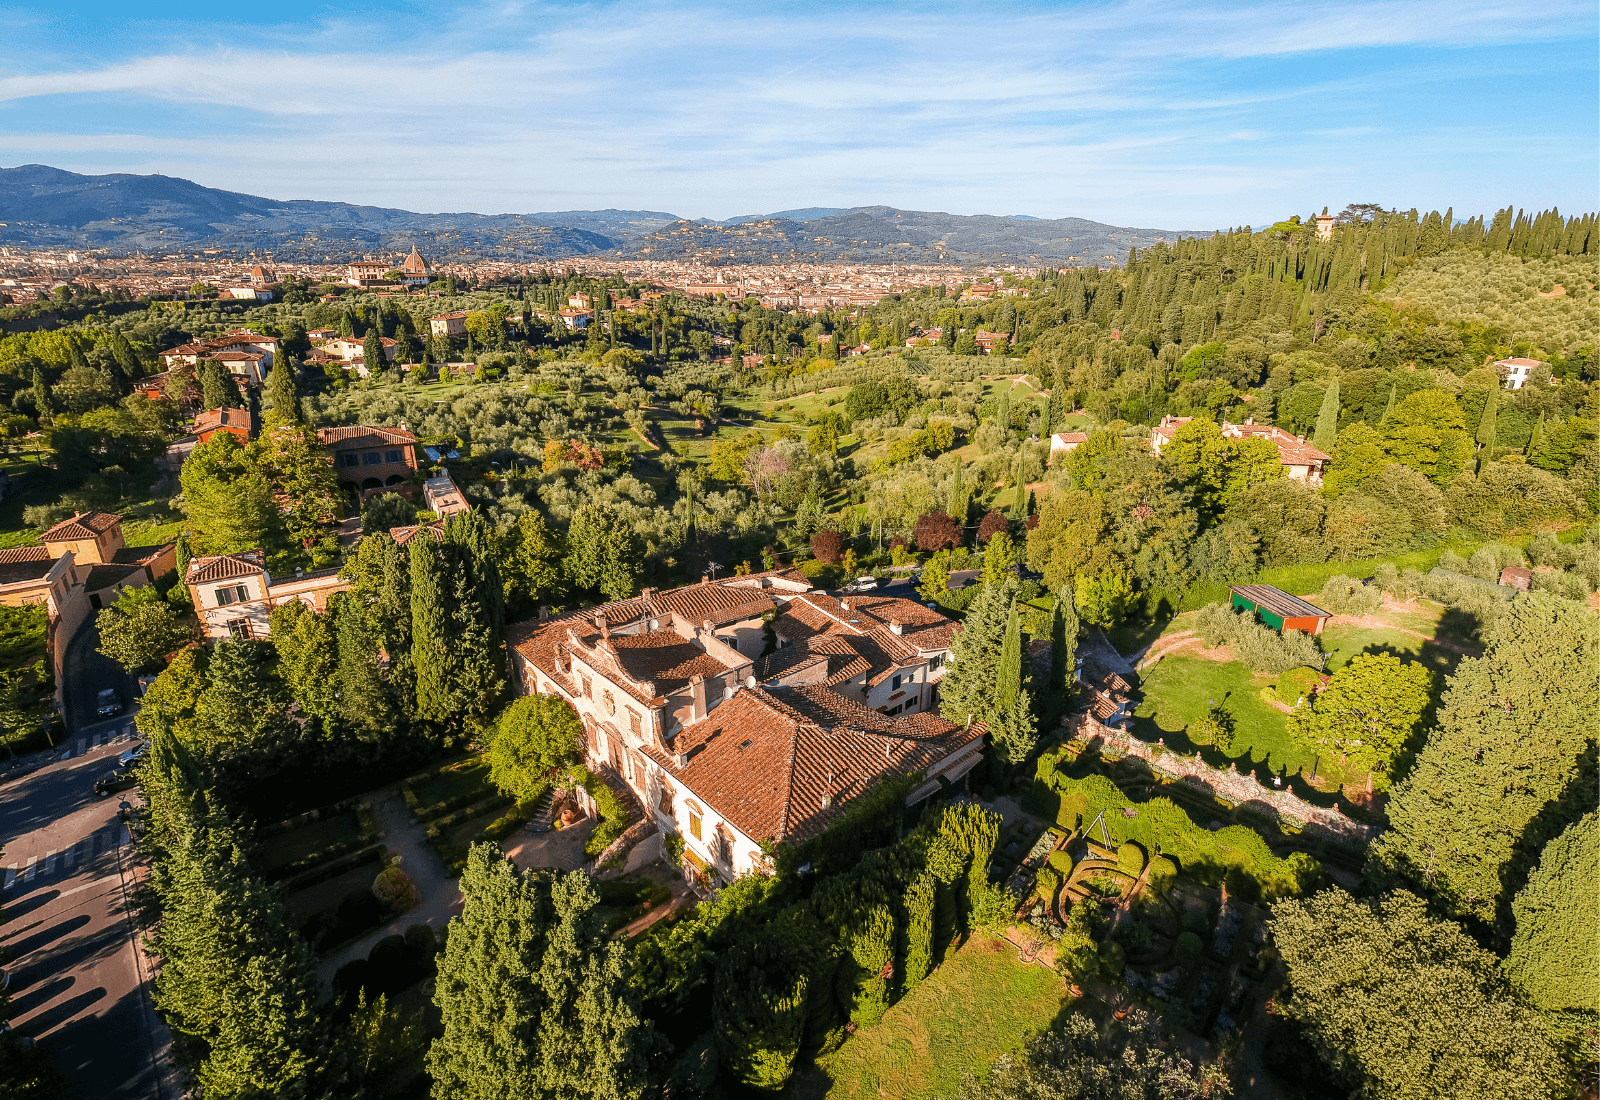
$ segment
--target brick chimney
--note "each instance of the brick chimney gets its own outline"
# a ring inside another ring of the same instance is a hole
[[[690,677],[691,708],[690,723],[696,722],[706,717],[708,712],[706,685],[704,676],[697,673]]]
[[[903,635],[903,624],[897,619],[891,619],[889,626],[890,631],[897,636]]]
[[[842,598],[839,602],[841,609],[848,613],[851,609],[851,601],[847,598]]]

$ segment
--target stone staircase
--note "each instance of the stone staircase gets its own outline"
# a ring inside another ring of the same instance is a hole
[[[535,810],[534,815],[524,829],[531,834],[542,834],[548,832],[552,826],[560,804],[559,795],[565,795],[565,791],[551,789],[542,796]]]

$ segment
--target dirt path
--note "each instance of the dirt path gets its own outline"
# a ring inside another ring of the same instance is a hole
[[[1148,663],[1152,663],[1168,653],[1181,648],[1192,640],[1197,640],[1196,631],[1186,630],[1167,634],[1163,634],[1142,649],[1130,655],[1129,660],[1134,666],[1136,670],[1141,669]]]

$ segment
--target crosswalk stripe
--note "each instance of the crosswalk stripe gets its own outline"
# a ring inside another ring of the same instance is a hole
[[[8,866],[5,870],[4,885],[0,886],[0,890],[9,889],[17,877],[17,870],[15,866]]]
[[[53,869],[57,853],[56,850],[49,850],[46,855],[42,872],[44,874],[49,874]]]
[[[36,868],[37,860],[36,856],[29,859],[22,877],[24,882],[30,881]]]
[[[84,754],[87,750],[86,738],[78,738],[76,745],[76,753],[80,755]]]

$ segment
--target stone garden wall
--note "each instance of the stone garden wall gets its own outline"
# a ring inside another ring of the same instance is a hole
[[[1198,754],[1192,757],[1180,755],[1161,745],[1153,745],[1100,723],[1091,716],[1081,715],[1069,719],[1065,739],[1083,746],[1099,742],[1103,754],[1133,756],[1145,760],[1157,775],[1189,783],[1236,806],[1249,805],[1269,810],[1304,831],[1347,844],[1365,845],[1375,839],[1381,829],[1351,819],[1336,806],[1324,807],[1308,803],[1289,790],[1265,787],[1251,775],[1239,773],[1234,766],[1224,771],[1205,764]]]

